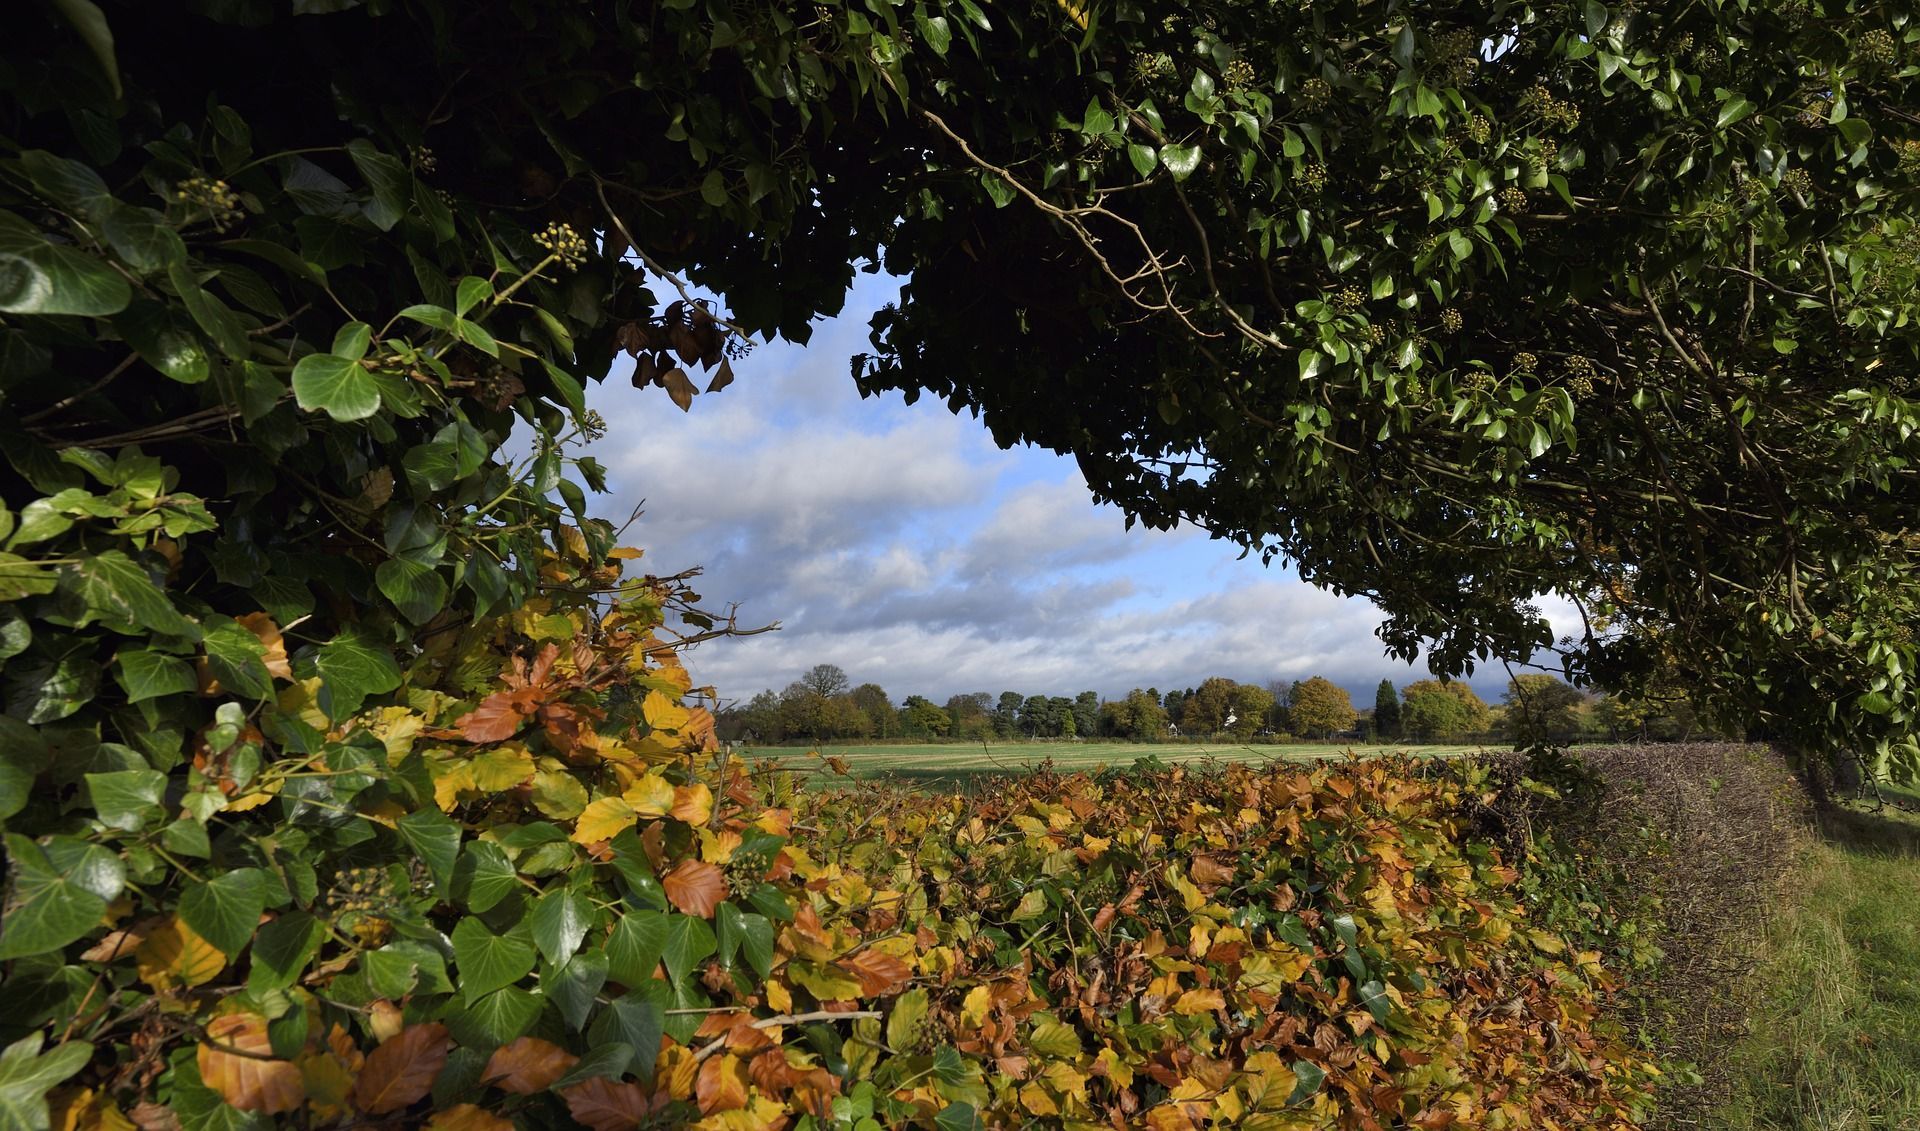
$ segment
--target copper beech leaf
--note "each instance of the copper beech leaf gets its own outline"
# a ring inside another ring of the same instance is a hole
[[[669,901],[680,911],[704,919],[712,918],[716,907],[727,897],[728,889],[722,870],[708,862],[688,859],[682,861],[661,878],[661,884]]]
[[[216,1018],[207,1024],[205,1038],[196,1051],[201,1081],[235,1109],[272,1115],[294,1111],[305,1101],[306,1093],[299,1067],[287,1060],[273,1059],[267,1019],[255,1013],[231,1013]]]
[[[354,1086],[353,1103],[361,1110],[374,1115],[386,1114],[404,1109],[427,1095],[435,1078],[446,1063],[451,1047],[446,1026],[436,1021],[409,1027],[368,1054],[363,1068]]]
[[[530,1095],[547,1090],[579,1061],[578,1057],[557,1045],[535,1037],[523,1036],[496,1049],[489,1060],[482,1079],[490,1085],[517,1095]]]
[[[472,1103],[462,1103],[437,1113],[425,1124],[429,1131],[514,1131],[514,1124],[510,1120],[494,1114]]]
[[[672,1098],[664,1093],[652,1097],[636,1083],[616,1081],[605,1077],[595,1077],[567,1086],[561,1093],[574,1120],[593,1131],[633,1131]]]

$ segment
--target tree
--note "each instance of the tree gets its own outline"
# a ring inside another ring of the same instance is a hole
[[[1402,730],[1400,697],[1392,681],[1383,679],[1377,687],[1373,718],[1375,734],[1382,739],[1391,739],[1400,737]]]
[[[1255,733],[1268,725],[1274,703],[1273,696],[1265,689],[1254,684],[1236,683],[1232,688],[1229,695],[1230,716],[1235,720],[1227,727],[1236,739],[1243,742],[1253,737]]]
[[[1455,681],[1421,680],[1410,684],[1402,690],[1402,725],[1407,735],[1422,741],[1435,741],[1484,732],[1490,724],[1490,713],[1486,704],[1465,684]]]
[[[927,737],[943,737],[951,730],[952,720],[945,711],[924,697],[916,695],[907,698],[902,705],[901,722],[908,734]]]
[[[1182,728],[1190,734],[1201,736],[1211,735],[1226,729],[1226,719],[1232,712],[1232,696],[1236,682],[1224,677],[1209,677],[1198,687],[1183,697],[1181,709]]]
[[[1001,738],[1010,738],[1019,732],[1021,711],[1026,698],[1015,691],[1005,691],[1000,694],[993,712],[992,721],[994,733]]]
[[[984,737],[991,729],[992,697],[985,691],[952,696],[944,707],[952,722],[952,734],[973,737]]]
[[[832,697],[847,693],[851,685],[848,677],[843,669],[833,664],[819,664],[808,670],[798,681],[800,685],[823,697]]]
[[[1346,690],[1321,677],[1316,676],[1294,684],[1290,698],[1290,711],[1293,724],[1298,733],[1313,737],[1324,738],[1349,729],[1354,725],[1356,714]]]
[[[1097,693],[1092,691],[1083,691],[1076,696],[1073,702],[1072,712],[1075,722],[1075,733],[1082,736],[1093,736],[1099,732],[1099,713],[1100,699]]]
[[[1164,712],[1173,725],[1183,725],[1184,719],[1185,702],[1188,692],[1177,689],[1173,689],[1165,693],[1163,704]]]
[[[1586,701],[1586,695],[1551,675],[1539,673],[1515,675],[1509,682],[1504,699],[1506,709],[1501,728],[1518,749],[1544,745],[1566,745],[1580,729],[1580,711]]]
[[[851,702],[869,721],[869,732],[878,738],[887,738],[896,733],[898,728],[897,713],[884,689],[873,683],[866,683],[854,688],[848,695]]]
[[[1168,723],[1167,714],[1154,691],[1135,688],[1121,701],[1109,701],[1102,704],[1100,733],[1140,741],[1149,741],[1164,737]]]

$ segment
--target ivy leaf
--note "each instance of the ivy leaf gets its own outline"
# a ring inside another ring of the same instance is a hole
[[[267,890],[264,873],[259,868],[245,868],[223,874],[205,883],[189,885],[180,895],[179,916],[192,930],[222,951],[231,960],[239,954],[253,937],[267,902]]]
[[[158,815],[167,780],[166,775],[156,770],[147,769],[85,774],[87,794],[98,818],[109,827],[131,832],[140,831],[152,816]]]
[[[292,385],[298,406],[305,411],[324,411],[336,422],[353,422],[372,416],[380,407],[379,385],[370,371],[358,361],[329,354],[313,354],[301,359],[294,367]]]
[[[402,558],[391,558],[381,563],[375,570],[376,585],[406,619],[415,624],[422,624],[436,616],[444,608],[448,595],[448,586],[443,576],[434,567]]]
[[[387,231],[394,227],[406,213],[411,196],[412,177],[405,165],[391,155],[382,152],[364,138],[356,138],[345,145],[349,156],[371,189],[373,198],[365,207],[365,214],[370,222],[381,231]]]
[[[100,259],[74,248],[50,242],[40,230],[12,213],[0,211],[0,313],[43,315],[111,316],[125,309],[133,295],[127,279]]]
[[[596,997],[606,982],[609,974],[609,962],[605,953],[595,950],[578,952],[558,970],[541,978],[542,990],[552,1000],[571,1029],[579,1030],[591,1015]]]
[[[179,658],[150,650],[127,650],[116,654],[116,678],[126,692],[129,703],[137,703],[171,694],[194,691],[199,684],[191,666]]]
[[[1136,171],[1142,178],[1150,175],[1160,160],[1153,146],[1132,142],[1128,147],[1128,157]]]
[[[342,632],[319,649],[315,665],[325,681],[324,702],[330,716],[335,719],[343,719],[357,712],[367,696],[395,690],[401,682],[401,673],[390,652],[379,645],[359,627],[353,627]]]
[[[541,953],[549,963],[556,965],[566,962],[578,949],[589,927],[592,909],[584,897],[568,889],[556,889],[541,896],[534,904],[528,919],[533,938]]]
[[[203,641],[210,671],[225,691],[249,699],[264,699],[272,694],[272,681],[266,665],[267,648],[259,636],[238,622],[226,617],[207,617],[203,623]]]
[[[515,984],[532,971],[536,961],[535,946],[516,934],[496,935],[476,918],[463,918],[455,928],[452,937],[461,995],[469,1007],[493,991]]]
[[[41,1050],[44,1038],[40,1032],[33,1032],[10,1045],[0,1055],[0,1126],[11,1131],[46,1131],[50,1126],[47,1093],[83,1068],[93,1056],[93,1045],[83,1042],[65,1042],[43,1054]]]
[[[644,911],[623,915],[616,924],[607,944],[608,971],[613,979],[628,986],[641,986],[651,979],[666,949],[668,937],[668,915],[658,912]]]
[[[78,593],[91,615],[134,624],[160,634],[198,639],[201,631],[180,614],[144,568],[120,551],[113,550],[85,558],[75,567]]]
[[[50,838],[46,846],[11,832],[5,836],[11,889],[8,909],[0,924],[0,960],[51,953],[86,934],[98,924],[110,899],[117,897],[124,882],[124,867],[117,856],[100,847],[67,838]]]
[[[428,808],[406,815],[395,822],[396,831],[426,865],[438,892],[445,897],[452,889],[456,863],[461,851],[461,829],[438,809]]]
[[[476,840],[466,844],[455,869],[452,888],[453,898],[475,913],[485,913],[520,888],[516,869],[500,845],[491,841]]]
[[[325,925],[306,911],[294,910],[281,915],[272,922],[260,928],[255,936],[247,986],[255,994],[284,989],[297,982],[325,938]]]
[[[1198,168],[1200,157],[1200,150],[1197,146],[1169,144],[1161,147],[1158,155],[1161,163],[1173,176],[1176,181],[1184,181]]]
[[[1309,1098],[1319,1090],[1326,1077],[1326,1071],[1312,1061],[1298,1060],[1292,1065],[1296,1083],[1288,1101],[1289,1105],[1298,1104]]]
[[[464,1047],[490,1048],[509,1042],[525,1034],[539,1017],[543,1000],[540,996],[518,986],[509,986],[497,990],[470,1004],[450,1021],[451,1034]]]
[[[667,967],[670,982],[678,984],[700,962],[712,955],[716,949],[716,940],[712,930],[704,919],[682,914],[667,916],[666,935],[660,957]]]

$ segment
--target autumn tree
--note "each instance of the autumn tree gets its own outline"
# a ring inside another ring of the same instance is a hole
[[[1491,716],[1489,707],[1464,682],[1429,680],[1414,681],[1402,689],[1402,722],[1407,736],[1423,741],[1436,741],[1485,732],[1490,724]]]
[[[898,733],[897,713],[889,696],[879,685],[869,682],[853,688],[847,695],[852,705],[869,721],[868,732],[875,737],[886,738]]]
[[[829,698],[847,693],[851,685],[846,672],[835,664],[817,664],[802,675],[798,681],[798,685],[817,695]]]
[[[1347,691],[1323,677],[1316,676],[1293,684],[1289,704],[1292,726],[1298,734],[1322,738],[1350,729],[1355,723],[1357,716]]]
[[[1554,676],[1540,673],[1517,674],[1509,680],[1504,698],[1505,711],[1501,731],[1519,748],[1547,745],[1563,745],[1570,742],[1581,726],[1581,713],[1588,697]]]
[[[1142,741],[1156,740],[1166,735],[1168,717],[1157,696],[1146,690],[1135,688],[1122,700],[1105,702],[1101,706],[1100,734]]]
[[[946,736],[952,728],[952,720],[946,712],[923,696],[915,695],[905,699],[900,712],[900,722],[908,735],[937,738]]]

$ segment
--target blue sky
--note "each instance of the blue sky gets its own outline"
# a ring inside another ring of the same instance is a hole
[[[848,357],[866,347],[866,318],[898,290],[892,279],[863,275],[840,317],[820,323],[809,345],[765,344],[735,365],[736,383],[680,412],[660,389],[632,389],[627,359],[588,397],[609,422],[608,435],[588,450],[609,468],[610,495],[596,499],[596,512],[619,521],[644,500],[643,515],[625,541],[646,548],[645,567],[657,573],[704,565],[698,587],[712,608],[738,602],[742,625],[781,621],[780,632],[703,644],[687,657],[692,674],[727,700],[783,687],[814,663],[838,663],[855,682],[877,681],[898,701],[913,693],[936,699],[970,691],[1118,695],[1135,686],[1189,687],[1214,674],[1261,684],[1325,674],[1369,706],[1379,678],[1404,683],[1426,672],[1387,661],[1374,634],[1380,613],[1364,600],[1339,598],[1193,530],[1127,531],[1119,510],[1093,504],[1073,460],[1030,448],[998,449],[983,425],[930,397],[908,407],[898,395],[862,400],[848,372]],[[1485,696],[1505,685],[1498,668],[1473,681]]]

